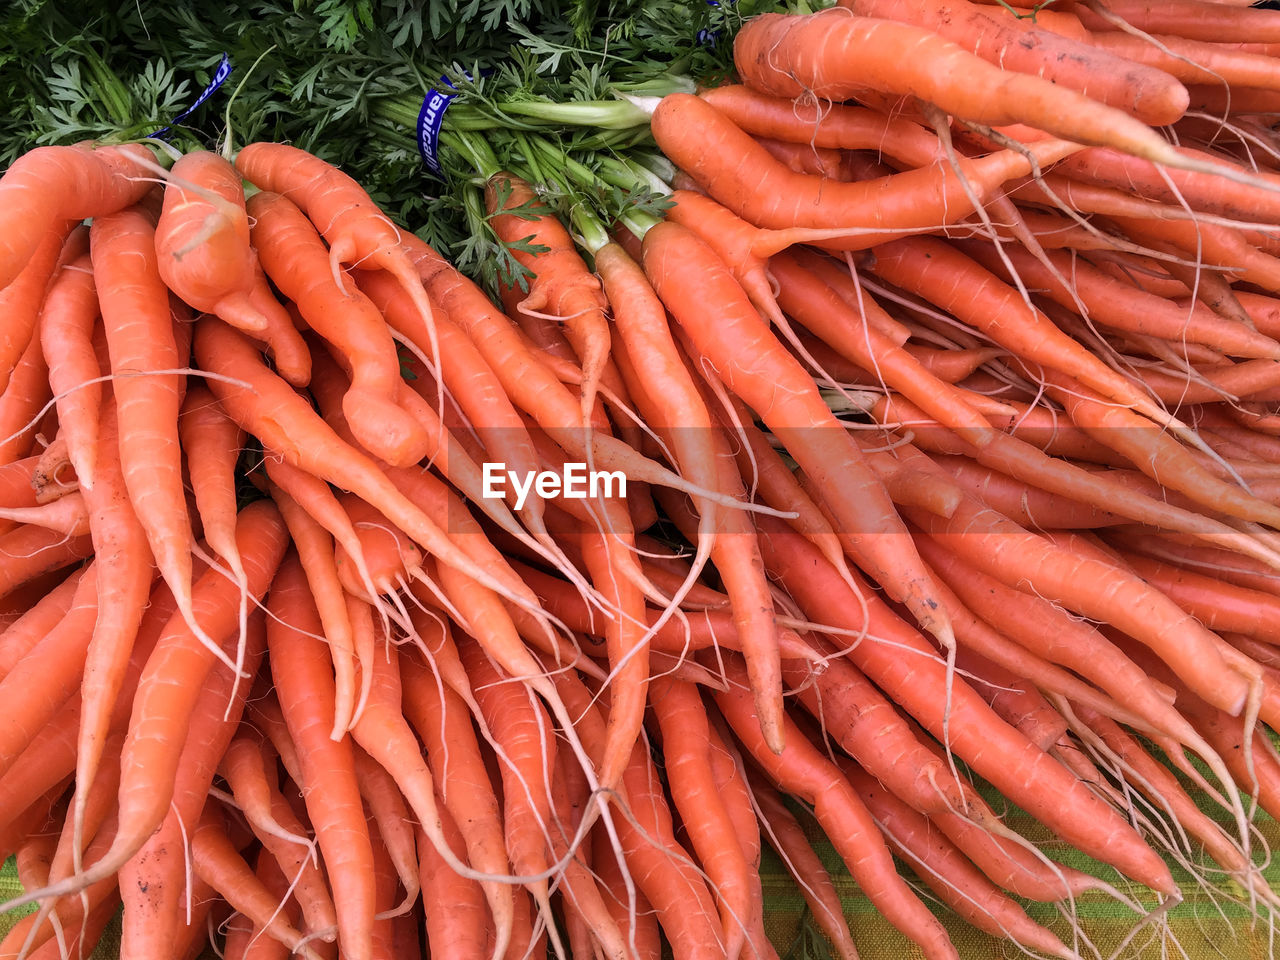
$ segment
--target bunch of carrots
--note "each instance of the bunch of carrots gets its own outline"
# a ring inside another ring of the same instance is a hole
[[[522,268],[494,301],[330,164],[283,143],[169,156],[139,144],[39,147],[0,177],[0,854],[15,857],[26,893],[0,909],[39,904],[0,941],[0,958],[84,956],[123,903],[121,956],[180,959],[212,946],[226,958],[574,957],[766,958],[762,844],[784,860],[836,956],[855,958],[857,937],[809,837],[815,820],[868,899],[925,959],[959,956],[926,896],[1035,957],[1096,956],[1075,898],[1110,898],[1131,911],[1134,943],[1159,941],[1179,893],[1170,862],[1256,913],[1255,945],[1266,946],[1280,892],[1269,880],[1256,808],[1280,818],[1280,375],[1280,144],[1269,128],[1279,13],[1191,0],[1073,4],[1028,18],[965,0],[844,0],[817,15],[761,15],[735,38],[739,84],[666,97],[653,107],[652,136],[678,170],[664,218],[632,212],[610,224],[539,189],[548,156],[532,136],[508,165],[475,146],[488,224]],[[564,475],[576,463],[626,481],[577,498],[492,488],[492,476]],[[1097,876],[1057,863],[1005,824],[992,789],[1098,864]],[[639,175],[621,162],[562,172],[583,193]],[[1028,916],[1026,900],[1061,905],[1054,930]]]

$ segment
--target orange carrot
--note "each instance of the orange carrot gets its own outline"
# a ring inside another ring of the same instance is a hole
[[[81,230],[74,244],[64,244],[68,232],[65,227],[52,227],[30,256],[19,274],[8,285],[0,289],[0,312],[8,319],[0,336],[0,393],[4,390],[12,373],[35,333],[47,286],[59,263],[78,258],[65,256],[71,246],[78,246],[84,238]]]
[[[308,325],[343,353],[351,362],[354,379],[342,407],[360,442],[373,454],[395,465],[411,465],[426,456],[428,439],[421,425],[396,402],[402,383],[395,345],[388,327],[374,305],[352,285],[347,291],[327,270],[330,252],[304,214],[286,197],[271,193],[258,193],[249,201],[248,210],[254,221],[252,236],[266,272],[287,297],[295,303]]]
[[[950,628],[930,594],[930,576],[921,570],[887,496],[844,429],[834,417],[801,367],[781,348],[723,264],[707,246],[678,224],[665,222],[649,230],[644,240],[644,266],[655,288],[702,356],[715,367],[726,386],[755,410],[810,476],[830,490],[832,509],[856,547],[856,557],[891,594],[907,606],[925,628],[945,638]],[[709,298],[719,305],[713,322],[701,305]]]
[[[0,180],[0,238],[0,290],[8,286],[22,271],[45,240],[48,230],[66,221],[106,216],[137,202],[152,186],[141,161],[151,161],[151,152],[139,144],[96,147],[80,144],[73,146],[51,146],[30,150],[12,164]]]
[[[861,250],[901,234],[937,227],[972,214],[974,199],[985,199],[1007,180],[1028,172],[1031,163],[1023,154],[1005,150],[977,160],[962,158],[959,162],[964,182],[942,163],[874,181],[846,184],[791,173],[709,103],[689,94],[671,94],[663,99],[652,116],[653,135],[665,154],[706,188],[707,192],[742,218],[764,228],[781,229],[796,227],[848,230],[847,238],[822,242],[824,246]],[[1078,148],[1059,141],[1045,141],[1029,145],[1030,152],[1045,166]]]
[[[920,948],[925,957],[958,957],[945,929],[897,874],[888,849],[867,810],[839,770],[814,747],[790,718],[783,752],[775,755],[763,745],[753,716],[750,700],[744,685],[745,672],[738,658],[725,660],[731,686],[714,697],[724,717],[751,758],[779,787],[814,806],[816,816],[861,888],[888,921]]]
[[[966,2],[943,3],[939,0],[842,0],[840,5],[864,17],[894,20],[926,28],[1005,70],[1036,75],[1079,92],[1091,99],[1127,111],[1146,123],[1156,126],[1174,123],[1186,110],[1190,99],[1185,89],[1166,73],[1120,53],[1108,56],[1107,49],[1048,31],[1035,22],[1001,16],[997,8],[990,9]]]
[[[345,953],[356,960],[368,960],[374,920],[373,857],[358,787],[350,739],[334,741],[329,738],[334,712],[333,680],[321,648],[319,619],[296,555],[284,559],[268,597],[269,622],[268,636],[271,670],[291,739],[296,745],[308,817],[314,827],[336,906],[339,943]]]
[[[923,27],[857,16],[841,8],[804,16],[765,14],[749,20],[734,40],[735,65],[746,84],[776,96],[798,97],[807,94],[838,101],[852,99],[865,90],[918,97],[959,118],[993,126],[1024,123],[1076,143],[1109,145],[1174,166],[1182,159],[1155,131],[1130,115],[1037,75],[1004,70]],[[965,84],[952,84],[943,79],[953,74],[966,76]]]

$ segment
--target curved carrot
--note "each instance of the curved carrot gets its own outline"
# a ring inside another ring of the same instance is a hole
[[[71,146],[48,146],[30,150],[13,163],[0,179],[0,268],[0,290],[8,286],[26,266],[46,238],[46,231],[59,223],[109,215],[138,201],[151,188],[151,179],[142,163],[151,161],[151,152],[139,144],[93,147],[87,144]]]
[[[242,180],[231,164],[216,152],[198,150],[184,154],[171,166],[156,231],[157,265],[167,286],[197,311],[213,313],[242,330],[264,338],[279,354],[299,345],[277,343],[283,336],[296,335],[285,311],[271,294],[251,244]]]
[[[435,338],[432,304],[415,278],[414,268],[401,249],[400,242],[405,236],[382,212],[357,182],[333,166],[303,150],[280,143],[257,143],[244,146],[236,156],[236,166],[248,179],[266,190],[285,195],[302,209],[329,243],[328,260],[333,281],[346,293],[339,265],[361,263],[367,268],[378,268],[393,275],[413,301],[428,329],[432,361],[439,366],[440,350]]]
[[[533,248],[543,248],[533,254],[514,246],[511,254],[530,274],[527,295],[519,304],[522,310],[544,312],[561,320],[581,363],[583,376],[581,394],[582,422],[588,422],[608,354],[609,338],[605,315],[607,302],[599,280],[587,270],[568,231],[548,209],[540,209],[531,185],[504,171],[492,177],[486,185],[486,206],[490,213],[490,223],[499,239],[510,244],[524,240]],[[503,210],[520,207],[521,214],[502,214]]]
[[[698,95],[748,133],[823,148],[846,150],[876,150],[911,167],[925,166],[944,157],[936,135],[911,120],[848,104],[812,104],[790,98],[770,96],[743,85],[726,84],[700,91]]]
[[[353,286],[348,291],[327,271],[329,252],[306,216],[287,197],[271,193],[257,193],[249,200],[248,209],[254,220],[252,237],[267,274],[296,305],[309,326],[345,354],[355,375],[342,407],[361,443],[373,454],[396,465],[411,465],[426,456],[428,440],[421,425],[396,402],[402,382],[396,348],[388,326],[371,302]]]
[[[708,102],[689,94],[672,94],[661,100],[652,117],[653,136],[670,159],[693,176],[716,199],[744,219],[764,228],[781,229],[796,227],[848,230],[847,239],[823,241],[822,245],[842,249],[864,249],[903,233],[934,228],[972,214],[974,200],[988,197],[1007,180],[1028,173],[1032,162],[1020,152],[1001,151],[979,159],[959,158],[963,181],[943,162],[878,180],[848,184],[791,173]],[[1027,148],[1045,166],[1079,148],[1060,141],[1041,141]]]

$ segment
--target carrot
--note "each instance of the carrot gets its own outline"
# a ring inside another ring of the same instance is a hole
[[[731,960],[742,954],[751,917],[751,869],[711,769],[711,733],[705,708],[695,686],[666,677],[655,677],[651,682],[651,705],[662,733],[662,749],[672,798],[688,833],[690,844],[699,860],[719,904],[726,955]]]
[[[512,870],[516,875],[537,876],[546,873],[548,865],[546,852],[551,842],[553,796],[551,782],[557,751],[549,717],[531,693],[519,681],[499,672],[476,641],[464,637],[457,651],[472,683],[488,734],[494,739],[501,777],[505,845]],[[541,911],[549,909],[548,880],[542,878],[525,884]]]
[[[944,157],[935,135],[910,120],[847,104],[823,104],[820,108],[803,100],[769,96],[744,85],[726,84],[700,91],[698,95],[746,132],[783,141],[841,150],[875,150],[910,167],[925,166]]]
[[[1162,810],[1172,815],[1180,826],[1203,843],[1206,850],[1220,866],[1234,874],[1241,883],[1249,884],[1254,869],[1236,845],[1217,823],[1203,813],[1167,768],[1148,753],[1135,738],[1113,721],[1078,705],[1072,705],[1072,709],[1078,718],[1124,767],[1125,778]]]
[[[724,948],[713,899],[700,873],[674,835],[671,814],[664,795],[658,787],[657,775],[642,741],[635,744],[622,784],[629,815],[616,820],[616,836],[634,884],[650,903],[676,954],[692,958],[724,957]],[[598,756],[603,749],[605,725],[584,683],[567,673],[555,673],[553,679],[568,708],[578,717],[577,729],[588,749]],[[624,880],[624,891],[613,891],[619,899],[625,898],[628,916],[633,910],[630,887]]]
[[[848,182],[864,178],[855,175],[849,168],[846,154],[842,151],[754,136],[755,141],[774,158],[794,173],[824,177],[829,179]]]
[[[734,61],[745,83],[775,96],[798,97],[805,93],[829,100],[850,100],[866,89],[897,95],[910,95],[936,105],[948,114],[990,126],[1023,123],[1076,143],[1106,145],[1173,166],[1191,164],[1147,125],[1126,113],[1036,75],[1006,71],[925,28],[859,16],[841,9],[804,16],[765,14],[750,20],[735,38]],[[968,82],[954,85],[942,79],[952,75],[964,75]],[[857,71],[844,65],[858,63]]]
[[[540,468],[523,423],[489,363],[459,326],[450,319],[442,308],[436,308],[435,327],[441,347],[441,376],[452,397],[460,407],[488,452],[517,472],[535,471]],[[393,329],[424,354],[429,350],[429,333],[409,298],[393,279],[380,272],[356,271],[357,282],[384,315]],[[541,498],[529,498],[523,512],[529,519],[532,532],[542,539],[549,539],[541,518]]]
[[[1183,742],[1194,733],[1171,707],[1167,695],[1091,625],[1075,619],[1044,598],[1015,589],[978,570],[945,547],[942,541],[928,536],[919,541],[920,549],[940,578],[947,583],[973,612],[990,623],[997,623],[1007,636],[1050,660],[1074,670],[1146,718],[1149,724]]]
[[[59,434],[40,452],[27,459],[36,462],[30,474],[30,486],[37,503],[50,502],[78,488],[78,480],[75,476],[67,455],[65,438]],[[4,530],[12,529],[12,525],[5,525]]]
[[[36,734],[9,774],[0,779],[0,809],[13,809],[15,814],[25,808],[30,799],[74,771],[77,761],[77,744],[82,705],[81,694],[76,692],[55,719]],[[174,609],[171,592],[161,584],[155,591],[128,659],[128,666],[112,710],[107,741],[102,752],[108,756],[118,756],[123,742],[133,698],[142,670]],[[119,766],[113,763],[100,770],[88,791],[82,838],[92,835],[91,812],[104,780],[113,780],[118,788]],[[59,852],[58,862],[72,863],[80,850],[68,841]]]
[[[1017,903],[1005,895],[967,860],[927,819],[892,796],[871,777],[846,760],[838,765],[889,839],[919,877],[961,916],[975,926],[994,936],[1012,940],[1052,956],[1065,957],[1076,956],[1052,932],[1031,920]]]
[[[1030,584],[1043,596],[1130,633],[1155,650],[1193,689],[1231,714],[1244,708],[1250,685],[1257,682],[1251,667],[1226,648],[1222,641],[1185,614],[1165,596],[1119,568],[1015,528],[1013,524],[977,504],[965,503],[953,518],[946,521],[908,509],[907,514],[927,532],[940,538],[948,548],[1006,585]],[[1106,595],[1087,595],[1081,586],[1090,575],[1106,577],[1113,587]],[[1019,558],[1013,574],[1006,558],[994,563],[995,554]]]
[[[1153,335],[1175,341],[1184,339],[1212,345],[1234,356],[1280,359],[1280,349],[1274,340],[1226,322],[1206,309],[1182,308],[1163,299],[1125,286],[1088,264],[1059,251],[1047,251],[1046,255],[1057,272],[1056,277],[1040,262],[1023,251],[1008,248],[1009,266],[1005,266],[985,248],[970,241],[960,241],[960,249],[988,268],[1004,275],[1011,268],[1027,283],[1044,289],[1051,299],[1069,309],[1077,309],[1077,302],[1083,302],[1093,320],[1124,330]],[[1072,278],[1068,289],[1065,277]]]
[[[1234,585],[1205,574],[1178,568],[1155,559],[1127,554],[1124,560],[1142,579],[1166,595],[1180,607],[1213,631],[1241,633],[1271,643],[1280,644],[1280,632],[1276,628],[1275,614],[1280,607],[1280,598],[1260,591]]]
[[[265,856],[277,864],[294,886],[294,893],[309,929],[316,933],[331,927],[336,923],[333,903],[326,883],[314,859],[313,847],[306,826],[292,811],[280,793],[275,770],[276,754],[252,729],[243,727],[230,744],[219,764],[219,772],[227,782],[238,808],[261,843]]]
[[[496,797],[482,759],[465,704],[449,688],[438,689],[437,682],[415,656],[400,657],[405,698],[404,710],[422,741],[445,804],[462,834],[471,868],[491,878],[480,882],[493,920],[495,935],[493,958],[502,957],[511,941],[514,921],[513,887],[496,880],[510,873]]]
[[[590,456],[598,469],[624,471],[631,482],[670,486],[694,496],[709,497],[725,507],[744,508],[716,491],[704,490],[636,452],[633,448],[596,428],[585,441],[580,428],[569,426],[580,422],[580,411],[572,396],[540,356],[528,344],[511,321],[497,311],[475,284],[468,280],[422,242],[406,236],[405,247],[414,258],[423,282],[452,318],[468,333],[499,379],[516,406],[531,414],[560,447],[584,461]]]
[[[166,623],[162,640],[146,666],[133,701],[133,714],[121,761],[123,774],[120,789],[120,830],[111,848],[99,862],[47,891],[28,892],[23,899],[76,891],[115,871],[136,852],[165,817],[181,756],[182,738],[201,694],[200,681],[208,674],[215,655],[230,660],[224,652],[212,653],[200,643],[178,604],[178,613]],[[238,529],[255,599],[263,594],[285,548],[283,524],[267,501],[258,501],[242,510]],[[217,571],[209,571],[197,583],[191,608],[203,632],[223,636],[234,631],[238,589]]]
[[[604,833],[597,832],[592,839],[591,869],[602,891],[602,905],[611,915],[614,928],[623,931],[626,952],[622,955],[635,960],[658,960],[662,955],[662,940],[655,912],[642,891],[636,889],[634,903],[627,899],[625,866],[610,845],[610,841]]]
[[[277,913],[278,904],[273,895],[260,881],[227,836],[225,817],[215,806],[207,805],[191,836],[192,867],[197,876],[226,898],[233,908],[251,919],[263,933],[288,945],[292,951],[316,960],[317,953],[305,943],[303,934]]]
[[[830,490],[833,511],[855,545],[855,560],[865,565],[894,598],[904,602],[926,629],[946,638],[950,628],[930,594],[930,577],[918,564],[888,497],[801,367],[781,349],[722,262],[706,245],[676,223],[662,223],[648,231],[644,239],[644,266],[656,290],[704,358],[718,370],[726,386],[755,410],[810,476]],[[709,299],[719,305],[713,327],[701,305]]]
[[[85,653],[91,639],[100,604],[97,589],[100,566],[95,562],[78,581],[74,598],[66,616],[6,673],[0,684],[0,696],[13,705],[0,724],[0,773],[9,769],[29,744],[30,738],[51,720],[73,691],[81,685]]]
[[[839,896],[828,872],[811,845],[802,827],[774,789],[762,782],[758,774],[748,773],[752,795],[763,832],[795,881],[816,922],[842,960],[856,960],[858,955],[852,939]]]
[[[267,635],[272,673],[289,733],[296,747],[308,817],[314,826],[336,907],[339,944],[346,956],[363,959],[370,955],[374,919],[373,856],[360,797],[350,739],[332,741],[328,735],[334,714],[333,681],[319,648],[323,641],[318,637],[319,620],[296,555],[285,557],[268,596],[269,623]]]
[[[77,784],[92,784],[100,761],[114,704],[130,662],[129,653],[136,641],[149,599],[154,573],[146,532],[128,497],[120,452],[122,445],[116,405],[106,404],[96,432],[102,448],[96,459],[97,483],[83,493],[89,506],[98,594],[111,600],[100,604],[85,658],[82,691],[83,709],[77,751]],[[78,826],[84,817],[84,797],[78,790],[72,816]],[[76,860],[83,843],[82,831],[78,827],[74,837]]]
[[[739,216],[763,228],[780,229],[799,227],[849,231],[847,239],[823,241],[823,245],[843,249],[865,249],[899,234],[928,229],[963,218],[973,211],[973,203],[990,195],[1008,179],[1027,173],[1031,163],[1023,154],[1007,150],[976,160],[961,158],[959,163],[964,179],[954,175],[949,166],[935,164],[874,181],[846,184],[795,174],[783,167],[749,136],[701,98],[686,94],[672,94],[661,100],[652,117],[652,132],[664,154],[698,181],[708,193]],[[1058,141],[1045,141],[1028,146],[1039,162],[1046,165],[1078,148]]]
[[[431,303],[416,279],[413,267],[399,246],[404,235],[382,212],[357,182],[333,166],[301,149],[278,143],[247,144],[236,157],[236,167],[248,179],[266,190],[287,196],[303,210],[327,241],[330,272],[339,289],[346,292],[339,265],[361,263],[367,268],[377,268],[393,275],[413,301],[429,332],[431,361],[439,368],[440,352],[435,336]]]
[[[877,276],[921,296],[970,325],[1020,357],[1071,374],[1099,392],[1159,422],[1168,422],[1167,414],[1128,381],[1105,366],[1069,337],[1062,334],[1041,311],[1027,305],[1018,292],[949,244],[933,238],[919,237],[878,245],[868,268]],[[1019,423],[1027,418],[1024,410]]]
[[[418,868],[412,813],[392,775],[357,744],[354,754],[361,795],[364,799],[370,825],[370,837],[376,860],[385,860],[385,865],[379,865],[379,874],[384,869],[390,869],[405,892],[399,903],[379,892],[379,913],[407,916],[419,897],[421,880]],[[388,917],[377,917],[380,922]]]
[[[784,790],[815,806],[815,814],[831,841],[864,892],[888,921],[921,949],[925,957],[954,957],[958,955],[941,923],[933,917],[896,872],[890,854],[871,817],[838,769],[813,746],[790,718],[783,753],[774,754],[761,742],[743,682],[745,672],[739,659],[725,660],[730,683],[729,689],[714,696],[724,717],[754,762]]]
[[[1190,99],[1185,89],[1161,69],[1122,54],[1108,55],[1108,49],[1053,33],[1034,22],[1001,17],[997,11],[966,2],[943,3],[938,0],[844,0],[840,5],[864,17],[892,20],[924,27],[1003,70],[1039,76],[1053,83],[1073,89],[1091,99],[1126,111],[1154,127],[1177,121],[1186,110]]]
[[[65,617],[73,602],[79,580],[87,568],[81,567],[69,574],[59,584],[44,592],[36,602],[15,621],[0,633],[0,681],[33,646]]]
[[[980,500],[1021,525],[1032,529],[1055,528],[1080,529],[1104,527],[1126,523],[1125,518],[1095,506],[1056,495],[960,456],[940,456],[933,458],[949,478]]]
[[[57,403],[60,426],[66,437],[68,455],[82,489],[92,488],[94,482],[99,413],[102,400],[101,368],[92,342],[94,327],[99,315],[98,298],[89,257],[85,254],[60,268],[51,282],[40,312],[39,337],[48,371],[49,383]]]
[[[83,231],[79,231],[77,241],[68,244],[68,226],[54,226],[49,229],[20,272],[8,285],[0,289],[0,312],[8,319],[0,336],[0,393],[5,390],[12,372],[35,334],[48,283],[60,266],[78,257],[68,257],[64,254],[84,239]]]
[[[236,543],[235,526],[237,507],[236,466],[244,445],[244,432],[227,416],[212,393],[201,383],[187,390],[179,415],[178,426],[179,436],[186,458],[188,475],[205,539],[216,554],[224,559],[242,589],[246,589],[246,576]],[[246,613],[241,614],[241,630],[243,634]]]
[[[37,253],[49,230],[64,222],[105,216],[136,203],[152,186],[141,161],[150,161],[151,152],[141,145],[101,146],[81,145],[42,147],[28,151],[11,165],[0,180],[0,237],[0,290],[9,286]]]
[[[994,716],[966,685],[954,683],[947,740],[953,750],[1011,799],[1074,844],[1158,890],[1169,891],[1172,880],[1164,864],[1128,827],[1059,765]],[[893,641],[893,646],[863,642],[849,650],[848,656],[880,687],[926,726],[935,737],[943,737],[945,668],[910,629],[890,615],[874,596],[867,596],[869,623],[858,619],[848,586],[835,577],[815,549],[775,521],[764,517],[759,524],[767,569],[778,576],[809,617],[836,627],[858,631],[864,628]],[[913,656],[905,662],[899,643],[928,656]],[[1034,781],[1044,785],[1045,790],[1029,788]],[[1078,805],[1075,813],[1067,814],[1067,807]]]
[[[302,211],[284,196],[272,193],[257,193],[249,200],[248,211],[254,222],[252,237],[268,276],[299,309],[307,324],[347,357],[352,366],[354,380],[343,402],[343,410],[361,444],[377,457],[398,465],[412,464],[426,456],[428,439],[421,425],[397,403],[402,382],[395,346],[390,330],[372,303],[354,287],[348,291],[327,269],[330,253]]]
[[[534,254],[514,246],[511,254],[529,274],[527,295],[518,305],[524,311],[548,313],[564,322],[566,335],[574,347],[582,366],[581,405],[583,423],[588,422],[608,354],[609,342],[605,313],[608,304],[598,279],[587,270],[570,235],[558,219],[540,206],[530,185],[511,174],[502,172],[490,178],[486,186],[486,206],[490,214],[489,221],[500,241],[508,243],[525,240]],[[505,209],[521,208],[521,214],[502,214]]]
[[[721,512],[713,504],[697,503],[698,516],[689,515],[684,499],[672,491],[658,491],[657,498],[686,537],[698,548],[686,578],[698,575],[704,554],[709,553],[728,595],[739,646],[746,657],[766,741],[775,749],[781,749],[782,680],[779,667],[778,638],[774,605],[762,568],[751,518],[742,511]],[[740,500],[751,499],[732,461],[732,445],[726,436],[709,424],[705,430],[677,420],[662,431],[676,449],[693,442],[706,448],[706,454],[714,458],[711,465],[716,474],[716,486]],[[636,368],[627,373],[637,398],[652,394]],[[625,348],[619,352],[619,367],[630,368],[633,361]],[[705,411],[714,403],[701,388],[699,402]],[[687,594],[684,588],[673,593],[673,604]],[[688,349],[685,336],[679,335],[684,351]],[[681,363],[691,366],[682,351]],[[692,370],[684,375],[692,383]],[[642,407],[654,401],[640,401]]]
[[[479,883],[452,870],[438,852],[435,843],[419,831],[418,846],[427,946],[433,955],[445,955],[463,960],[485,960],[493,955],[491,947],[492,932],[485,900]],[[444,804],[439,802],[440,828],[455,858],[465,857],[465,846],[460,832]]]
[[[24,524],[0,537],[0,597],[5,596],[26,583],[85,559],[92,554],[92,541],[88,534],[72,537],[31,524]]]
[[[182,478],[177,422],[185,381],[186,353],[179,350],[169,293],[159,275],[156,258],[153,220],[136,208],[95,220],[90,232],[91,255],[107,339],[120,434],[130,440],[119,447],[126,489],[162,577],[169,584],[188,623],[195,623],[191,603],[191,557],[194,541]],[[210,648],[217,642],[196,632]]]
[[[1230,9],[1229,15],[1223,4],[1191,0],[1170,0],[1166,3],[1151,3],[1146,0],[1110,0],[1106,8],[1116,20],[1084,5],[1072,7],[1087,29],[1113,31],[1121,29],[1121,21],[1148,33],[1178,35],[1186,38],[1216,42],[1274,42],[1280,39],[1280,19],[1269,9]]]
[[[40,431],[41,412],[53,398],[49,382],[48,369],[42,352],[40,337],[32,337],[27,344],[9,378],[5,390],[0,396],[0,466],[25,458],[32,452],[32,445]]]
[[[272,341],[274,331],[293,330],[286,313],[271,294],[250,241],[250,230],[241,178],[229,162],[214,151],[197,150],[182,155],[170,168],[156,232],[157,266],[167,286],[195,310],[215,314],[240,329]]]
[[[446,563],[454,564],[477,581],[520,603],[509,584],[471,562],[447,537],[441,529],[404,497],[368,457],[338,439],[306,402],[269,371],[242,335],[219,321],[206,317],[196,324],[195,348],[197,361],[206,369],[248,384],[246,388],[215,379],[212,386],[229,416],[270,449],[279,452],[287,463],[356,493],[381,511],[417,543]]]
[[[200,818],[221,757],[237,730],[245,705],[248,687],[242,684],[237,688],[232,670],[214,671],[198,693],[173,777],[171,789],[165,790],[161,801],[166,809],[156,829],[120,869],[121,893],[143,909],[128,908],[122,936],[122,953],[162,953],[181,937],[185,893],[193,898],[204,882],[185,876],[185,841]],[[245,667],[255,674],[267,649],[263,616],[250,617]],[[87,874],[100,869],[122,842],[119,830],[103,858],[87,868]],[[227,638],[227,648],[235,648],[234,630],[230,625],[220,633]],[[127,830],[126,803],[119,806],[121,830]],[[122,767],[122,788],[128,781],[131,772],[127,766]]]

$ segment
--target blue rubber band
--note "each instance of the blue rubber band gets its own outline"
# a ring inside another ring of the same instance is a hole
[[[417,139],[419,151],[428,170],[439,179],[444,179],[443,170],[438,160],[439,139],[446,110],[451,102],[457,97],[456,93],[433,90],[425,96],[419,115],[417,129]],[[442,76],[441,81],[452,89],[452,85],[446,76]]]
[[[232,73],[232,68],[228,54],[224,52],[221,60],[210,82],[193,103],[174,118],[170,124],[151,134],[151,138],[166,138],[173,127],[179,124],[210,98]]]

